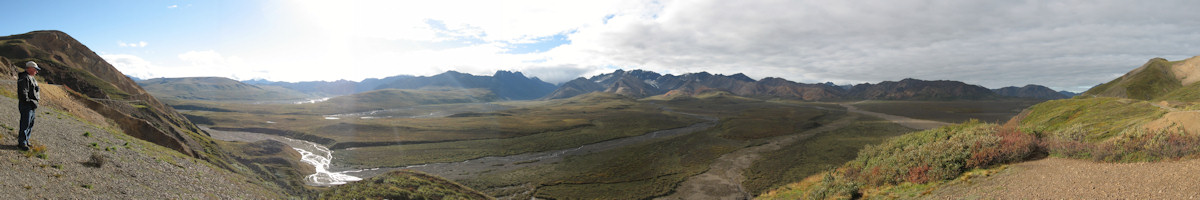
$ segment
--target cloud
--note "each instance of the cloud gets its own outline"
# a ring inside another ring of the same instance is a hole
[[[166,7],[169,9],[173,9],[178,7],[178,5],[171,5]]]
[[[579,1],[527,0],[508,1],[472,0],[422,1],[361,0],[350,3],[327,1],[270,1],[264,10],[272,20],[292,20],[260,27],[287,34],[260,34],[279,38],[256,39],[288,46],[262,45],[232,50],[186,52],[178,56],[180,64],[156,60],[174,66],[241,66],[256,69],[248,75],[289,81],[375,78],[400,74],[429,75],[451,70],[484,75],[500,70],[518,70],[554,83],[619,69],[644,69],[675,74],[705,71],[725,74],[744,73],[754,78],[780,77],[803,82],[863,83],[907,78],[959,80],[992,88],[1036,84],[1078,91],[1111,79],[1111,74],[1122,74],[1157,56],[1177,61],[1200,53],[1200,20],[1200,13],[1190,10],[1200,6],[1200,1],[971,1],[887,0],[844,1],[804,0],[775,1],[657,0]],[[144,43],[118,43],[124,47],[145,47]],[[353,66],[345,70],[328,70],[330,66]]]
[[[148,43],[144,41],[140,41],[135,43],[134,42],[126,43],[121,41],[117,41],[119,47],[143,47],[147,46]]]
[[[561,48],[563,54],[584,54],[580,64],[628,66],[662,71],[735,73],[743,72],[753,77],[780,76],[796,81],[854,83],[915,78],[960,80],[993,88],[1011,85],[1043,84],[1060,89],[1078,90],[1076,86],[1089,86],[1110,80],[1108,74],[1125,72],[1156,56],[1176,60],[1200,54],[1200,23],[1195,20],[1200,14],[1187,9],[1200,6],[1200,2],[1190,1],[1154,2],[1126,1],[1073,2],[1011,1],[994,2],[901,0],[875,1],[701,1],[663,1],[661,8],[647,13],[616,14],[602,26],[583,27],[571,35],[572,43]]]
[[[157,68],[148,61],[137,56],[125,54],[101,54],[100,56],[107,62],[126,75],[141,78],[152,78],[161,77],[161,75],[154,73]]]

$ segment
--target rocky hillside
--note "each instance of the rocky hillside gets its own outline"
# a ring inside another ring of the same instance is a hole
[[[1068,96],[1067,93],[1056,91],[1044,86],[1031,84],[1021,87],[1012,86],[996,89],[992,89],[996,94],[1002,96],[1026,98],[1041,99],[1053,100],[1054,99],[1063,99],[1072,97],[1073,95]]]
[[[190,100],[238,101],[261,101],[284,100],[301,100],[312,97],[300,92],[278,86],[257,86],[244,83],[228,78],[218,77],[188,77],[186,78],[158,78],[139,81],[137,83],[156,97]]]
[[[184,154],[207,160],[221,160],[222,155],[210,153],[216,150],[204,133],[172,108],[162,103],[104,60],[94,52],[67,34],[59,31],[35,31],[30,33],[0,37],[0,62],[7,66],[12,66],[29,61],[37,61],[43,70],[39,76],[44,78],[46,83],[62,85],[74,93],[82,94],[77,101],[107,118],[112,119],[113,124],[133,136],[180,152]],[[13,67],[0,67],[4,74],[14,74],[23,70]],[[1,78],[12,80],[16,76],[5,76]]]

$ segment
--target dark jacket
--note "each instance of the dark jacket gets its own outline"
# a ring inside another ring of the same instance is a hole
[[[21,106],[27,106],[30,108],[37,108],[40,98],[40,89],[36,80],[36,79],[31,76],[29,76],[27,72],[22,72],[17,75],[18,78],[17,83],[17,96]]]

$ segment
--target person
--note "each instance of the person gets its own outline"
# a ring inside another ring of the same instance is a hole
[[[28,151],[30,147],[29,139],[34,122],[34,120],[40,97],[40,89],[34,76],[37,75],[40,68],[34,61],[26,62],[25,72],[18,74],[17,88],[18,94],[20,117],[18,137],[18,147],[23,151]]]

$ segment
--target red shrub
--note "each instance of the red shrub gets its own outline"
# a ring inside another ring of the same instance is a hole
[[[921,165],[921,166],[910,168],[908,175],[905,180],[909,182],[920,184],[924,184],[931,180],[928,173],[931,168],[929,165]]]

